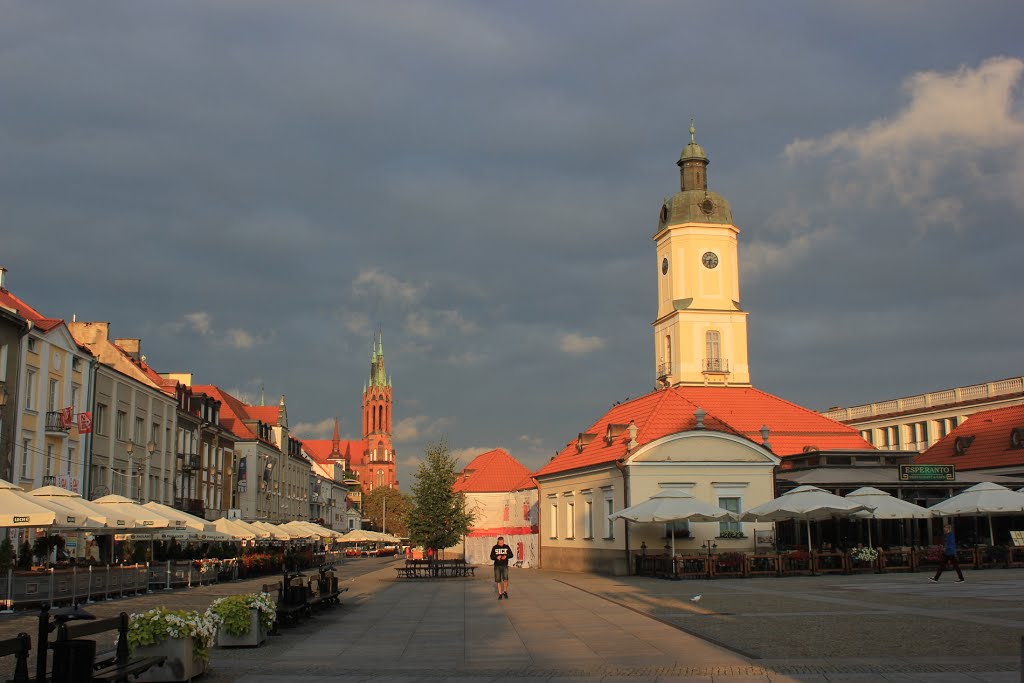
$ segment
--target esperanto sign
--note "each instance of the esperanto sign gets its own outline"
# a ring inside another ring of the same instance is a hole
[[[923,464],[911,465],[900,464],[899,467],[899,477],[900,481],[956,481],[955,465],[925,465]]]

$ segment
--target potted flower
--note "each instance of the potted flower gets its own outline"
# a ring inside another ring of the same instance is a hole
[[[276,614],[276,605],[268,593],[249,593],[219,598],[211,604],[210,611],[217,615],[220,620],[217,636],[217,643],[219,647],[258,646],[266,640],[267,633],[272,629]]]
[[[870,569],[874,567],[878,557],[878,550],[868,547],[857,547],[850,551],[851,565],[851,569]]]
[[[129,621],[128,644],[134,656],[167,656],[164,666],[151,668],[135,679],[141,681],[189,681],[205,671],[209,658],[209,650],[215,639],[220,617],[208,610],[204,613],[159,607],[140,614],[132,614]]]

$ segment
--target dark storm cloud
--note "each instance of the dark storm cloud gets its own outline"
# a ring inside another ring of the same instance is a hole
[[[951,177],[941,145],[911,137],[897,158],[857,147],[856,141],[887,131],[926,96],[906,86],[916,74],[930,72],[937,103],[960,67],[975,73],[992,57],[1021,58],[1015,27],[1023,17],[1014,4],[863,3],[839,8],[799,2],[691,7],[670,3],[87,3],[11,3],[4,7],[0,47],[0,205],[4,206],[3,257],[11,288],[48,314],[111,321],[116,336],[143,336],[146,355],[161,370],[193,370],[199,379],[249,393],[287,394],[291,418],[322,438],[337,413],[350,436],[358,434],[359,393],[369,365],[370,335],[381,328],[399,407],[399,448],[407,458],[442,433],[460,451],[501,445],[534,467],[615,401],[650,390],[655,267],[651,237],[660,200],[677,189],[676,160],[692,115],[711,160],[710,185],[730,199],[741,233],[744,306],[750,312],[750,350],[756,384],[814,409],[1019,374],[1019,294],[1009,274],[1020,260],[1021,205],[1008,193],[1021,167],[1019,80],[1001,132],[1007,144],[991,146],[967,120],[934,127],[939,140],[965,138],[976,146],[958,149],[970,177]]]

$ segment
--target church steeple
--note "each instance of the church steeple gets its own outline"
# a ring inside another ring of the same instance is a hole
[[[391,487],[396,486],[395,469],[395,454],[392,443],[392,387],[385,368],[382,334],[378,333],[377,337],[373,340],[369,378],[363,392],[363,412],[362,429],[366,447],[365,460],[372,473],[370,482],[364,481],[365,491],[384,485]]]

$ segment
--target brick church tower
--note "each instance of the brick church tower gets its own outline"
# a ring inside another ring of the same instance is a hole
[[[362,433],[366,448],[363,459],[361,478],[365,492],[380,486],[397,487],[395,455],[392,443],[392,386],[390,378],[386,376],[382,340],[379,335],[373,346],[369,382],[364,387],[362,401]]]

